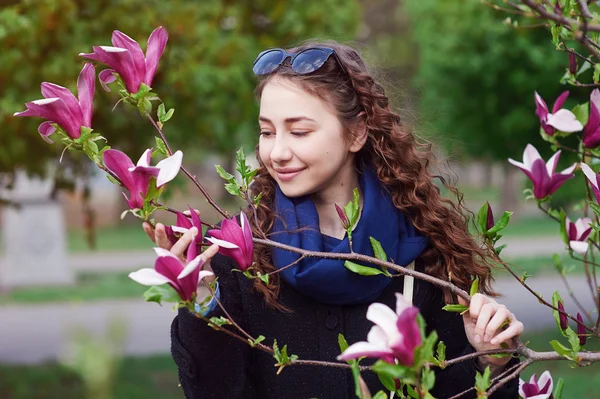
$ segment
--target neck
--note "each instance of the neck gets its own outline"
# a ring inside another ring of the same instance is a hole
[[[314,202],[319,218],[319,225],[321,233],[340,239],[344,238],[345,232],[334,205],[336,203],[342,208],[353,199],[353,192],[354,188],[358,188],[360,193],[359,179],[357,171],[351,164],[341,170],[331,181],[327,187],[317,192],[311,196]],[[360,202],[361,208],[363,203],[362,192],[360,198]]]

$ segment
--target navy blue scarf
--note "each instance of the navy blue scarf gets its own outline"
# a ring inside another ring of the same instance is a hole
[[[364,203],[360,219],[353,233],[353,248],[355,252],[370,256],[374,255],[369,239],[370,235],[380,242],[389,259],[398,265],[407,266],[421,254],[428,244],[428,239],[418,233],[405,214],[395,207],[390,196],[380,182],[374,170],[365,167],[365,172],[358,175]],[[376,300],[393,279],[382,275],[370,276],[361,276],[346,269],[343,261],[337,260],[313,258],[306,258],[296,264],[280,272],[282,278],[300,292],[321,302],[337,305],[366,303]],[[283,220],[275,219],[271,237],[274,241],[313,251],[349,253],[349,244],[347,236],[341,240],[320,233],[318,214],[313,200],[308,196],[287,198],[277,186],[275,201],[276,211]],[[279,269],[296,261],[301,255],[275,248],[273,248],[273,258],[275,267]]]

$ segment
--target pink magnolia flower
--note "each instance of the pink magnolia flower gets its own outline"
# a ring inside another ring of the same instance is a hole
[[[545,371],[540,378],[538,382],[536,375],[537,374],[533,374],[529,382],[526,382],[520,378],[519,383],[519,395],[524,399],[549,399],[552,395],[553,383],[552,378],[549,371]]]
[[[231,220],[227,219],[223,220],[220,230],[208,230],[207,234],[211,236],[206,238],[206,240],[219,246],[219,253],[232,258],[237,264],[240,270],[245,271],[252,265],[253,247],[252,232],[247,218],[244,212],[241,212],[240,218],[241,222],[241,227],[234,216]]]
[[[414,362],[414,349],[421,345],[422,340],[420,330],[416,320],[418,309],[410,305],[401,294],[397,294],[396,311],[381,303],[373,303],[368,307],[366,318],[376,324],[370,330],[366,342],[358,342],[350,346],[339,356],[338,360],[356,359],[364,356],[377,358],[394,365],[396,360],[406,366],[412,366]]]
[[[150,162],[152,153],[151,149],[146,150],[135,166],[130,158],[122,152],[114,149],[110,149],[103,152],[103,161],[105,166],[118,177],[129,192],[129,198],[123,193],[131,209],[142,209],[144,202],[144,198],[147,194],[151,177],[156,177],[156,186],[160,188],[161,186],[174,179],[180,169],[183,155],[181,151],[178,151],[171,156],[161,161],[155,166],[150,166]]]
[[[584,129],[582,141],[586,148],[595,148],[600,146],[600,92],[598,89],[594,89],[590,96],[590,100],[589,117]]]
[[[129,274],[131,279],[143,285],[149,286],[160,285],[167,283],[173,287],[183,301],[193,301],[199,281],[206,277],[215,275],[210,271],[200,269],[205,262],[201,255],[198,256],[194,246],[190,246],[185,264],[176,256],[166,249],[160,248],[153,248],[158,255],[154,269],[150,268],[144,268]]]
[[[592,222],[591,218],[588,217],[584,218],[580,218],[574,223],[566,216],[566,230],[570,248],[576,252],[581,254],[585,254],[589,246],[590,245],[586,242],[591,235],[592,229],[590,225]]]
[[[548,108],[545,102],[537,92],[535,92],[536,114],[539,117],[541,126],[547,135],[551,136],[558,130],[564,132],[575,132],[583,130],[583,125],[579,122],[574,114],[570,111],[562,108],[563,105],[569,94],[569,91],[565,91],[558,97],[553,106],[552,113],[549,113]]]
[[[565,181],[574,177],[573,173],[577,163],[559,173],[555,173],[561,151],[557,151],[545,164],[536,148],[529,143],[524,150],[523,159],[523,163],[510,159],[508,161],[522,170],[533,183],[534,195],[537,199],[542,199],[554,193]]]
[[[586,177],[590,182],[597,201],[600,205],[600,174],[596,174],[588,165],[582,162],[580,165],[581,169]]]
[[[169,226],[165,226],[167,237],[173,245],[178,241],[181,236],[187,232],[190,228],[195,227],[199,230],[199,234],[195,236],[194,242],[195,242],[197,248],[197,252],[201,252],[201,246],[203,238],[202,231],[202,224],[199,215],[188,205],[189,211],[190,211],[191,221],[184,213],[178,212],[177,213],[176,225]]]
[[[158,66],[158,62],[164,51],[168,38],[168,34],[163,27],[159,27],[153,31],[148,40],[146,56],[137,42],[125,34],[117,30],[113,31],[112,40],[113,46],[93,46],[93,53],[86,54],[80,52],[80,56],[106,64],[110,69],[104,70],[99,74],[99,78],[103,87],[106,91],[110,91],[106,85],[116,80],[114,73],[119,74],[123,81],[129,93],[134,94],[138,92],[142,83],[151,86]]]
[[[95,69],[92,64],[86,63],[80,73],[77,81],[78,97],[77,99],[69,89],[52,83],[45,82],[41,83],[41,92],[44,99],[33,101],[26,104],[27,110],[15,113],[14,116],[28,116],[41,117],[48,120],[39,125],[38,131],[45,141],[52,143],[54,142],[47,137],[56,131],[52,124],[56,124],[62,128],[70,138],[75,139],[81,137],[81,127],[91,128],[93,108],[93,100],[95,89]]]

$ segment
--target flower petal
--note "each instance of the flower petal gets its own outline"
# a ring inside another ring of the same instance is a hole
[[[598,185],[596,174],[588,165],[582,162],[580,164],[581,169],[588,180],[589,180],[593,187],[597,189],[599,188]]]
[[[549,395],[552,394],[553,388],[553,381],[549,371],[547,369],[540,377],[537,384],[540,389],[540,393]]]
[[[75,118],[62,99],[56,97],[41,100],[37,100],[26,104],[26,106],[34,111],[43,118],[53,121],[66,131],[69,136],[74,139],[80,137],[80,132],[81,128],[80,121]]]
[[[111,91],[107,84],[109,84],[117,80],[114,74],[117,73],[112,69],[105,69],[99,73],[98,77],[100,81],[101,85],[105,91],[109,92]]]
[[[556,169],[560,155],[561,151],[559,149],[546,163],[546,168],[548,175],[548,176],[552,176],[554,173]]]
[[[149,38],[146,53],[146,71],[144,81],[148,86],[151,86],[158,66],[158,62],[164,51],[168,38],[168,33],[162,26],[155,29],[151,34]]]
[[[107,168],[116,175],[130,192],[134,189],[134,180],[128,168],[133,167],[133,163],[129,157],[124,153],[118,150],[113,149],[109,149],[103,152],[103,162],[106,168]]]
[[[127,50],[122,48],[107,46],[94,46],[94,52],[97,53],[105,64],[116,71],[120,75],[124,82],[127,90],[132,94],[138,93],[141,82],[141,78],[138,72],[135,68],[131,53]]]
[[[124,49],[128,50],[132,57],[134,67],[142,80],[146,73],[145,59],[144,54],[138,42],[137,42],[127,35],[117,30],[114,30],[112,36],[112,42],[113,46]]]
[[[398,317],[396,313],[392,309],[385,305],[380,303],[372,303],[368,308],[366,318],[374,323],[380,327],[388,337],[388,341],[398,337],[399,335],[398,329],[396,328],[396,324]]]
[[[229,242],[224,240],[213,238],[215,237],[206,237],[206,240],[214,244],[217,244],[219,247],[231,249],[239,249],[240,247],[235,244]]]
[[[564,91],[556,100],[553,106],[553,108],[552,113],[556,113],[558,111],[563,107],[564,103],[568,97],[569,95],[569,91],[567,90],[568,91]]]
[[[41,91],[43,96],[48,99],[53,98],[60,98],[68,109],[72,119],[74,119],[74,124],[79,125],[79,126],[83,125],[83,114],[81,110],[80,105],[77,99],[70,90],[62,86],[47,82],[43,82],[41,85]]]
[[[178,276],[179,277],[176,278],[181,279],[189,275],[198,268],[204,264],[204,259],[202,255],[198,255],[192,260],[188,263]]]
[[[581,123],[571,111],[564,109],[559,109],[556,113],[549,115],[548,119],[546,123],[560,131],[569,133],[581,131],[583,129],[583,125]]]
[[[577,241],[569,241],[569,245],[572,250],[580,254],[585,254],[589,248],[589,244],[587,242]]]
[[[159,170],[156,184],[158,188],[159,187],[172,180],[176,177],[181,167],[183,154],[182,152],[178,150],[171,156],[167,158],[160,161],[156,166]]]
[[[382,345],[375,345],[368,342],[358,342],[351,345],[340,355],[336,358],[339,360],[346,361],[344,360],[356,359],[364,356],[371,357],[388,359],[392,359],[393,364],[393,354],[390,349]]]
[[[542,158],[538,151],[533,145],[529,144],[528,144],[525,149],[523,155],[523,163],[528,170],[531,170],[531,167],[533,163],[537,160]]]
[[[82,112],[83,118],[83,126],[91,128],[91,124],[93,111],[93,101],[95,90],[95,69],[94,65],[90,63],[86,63],[79,75],[77,83],[78,91],[79,106]]]
[[[148,286],[161,285],[167,283],[173,283],[170,279],[163,275],[159,273],[155,270],[150,268],[144,268],[137,271],[131,273],[127,276],[133,280],[140,284]]]
[[[38,131],[43,139],[47,142],[51,144],[54,142],[48,137],[48,136],[54,133],[56,129],[55,128],[52,121],[46,121],[42,123],[38,126]]]
[[[139,159],[136,165],[137,166],[146,167],[150,167],[150,163],[152,154],[152,149],[147,149],[142,155]]]

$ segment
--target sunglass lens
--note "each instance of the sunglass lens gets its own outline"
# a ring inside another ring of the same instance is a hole
[[[315,71],[321,67],[326,61],[328,56],[326,52],[322,50],[318,49],[309,49],[298,54],[293,61],[292,68],[296,73],[301,74],[306,74],[311,73]]]
[[[281,63],[286,54],[278,50],[274,51],[270,51],[264,54],[259,58],[256,61],[253,67],[253,72],[257,75],[263,75],[268,74],[274,71]]]

